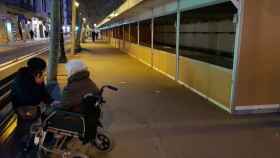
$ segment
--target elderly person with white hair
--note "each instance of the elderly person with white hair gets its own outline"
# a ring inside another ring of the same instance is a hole
[[[88,93],[96,93],[98,92],[98,88],[96,84],[90,79],[90,73],[87,68],[87,67],[82,61],[78,60],[70,60],[66,65],[66,69],[68,77],[68,82],[63,91],[62,96],[61,108],[72,112],[80,112],[81,102],[81,100],[84,95]]]

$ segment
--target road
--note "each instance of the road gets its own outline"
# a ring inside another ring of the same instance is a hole
[[[20,57],[26,55],[43,49],[48,47],[48,41],[46,40],[42,41],[38,41],[30,43],[23,43],[19,45],[16,45],[10,48],[0,49],[0,64],[2,64],[9,61]]]
[[[0,45],[0,65],[7,62],[15,59],[35,52],[40,51],[47,48],[48,46],[48,40],[43,40],[39,41],[34,41],[22,42],[13,44],[5,45]],[[69,35],[64,37],[65,41],[65,44],[69,43],[70,39]]]

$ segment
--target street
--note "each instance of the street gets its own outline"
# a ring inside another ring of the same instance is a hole
[[[23,56],[29,54],[43,49],[48,47],[48,41],[46,40],[42,40],[44,41],[36,41],[28,43],[23,43],[15,45],[7,46],[3,48],[3,47],[4,46],[0,47],[0,64],[2,64],[9,61]]]

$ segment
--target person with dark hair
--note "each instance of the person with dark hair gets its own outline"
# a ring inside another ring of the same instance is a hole
[[[96,34],[95,31],[92,31],[92,42],[95,42],[96,38]]]
[[[30,30],[29,34],[30,33],[31,40],[34,40],[34,34],[33,30]]]
[[[17,72],[11,88],[11,98],[13,107],[15,111],[18,116],[18,123],[15,134],[17,138],[22,140],[28,147],[30,138],[28,137],[30,128],[33,123],[37,121],[41,114],[39,105],[42,101],[47,104],[51,104],[54,101],[48,93],[44,83],[44,72],[46,68],[46,63],[43,59],[39,58],[32,58],[27,62],[27,66],[20,68]]]

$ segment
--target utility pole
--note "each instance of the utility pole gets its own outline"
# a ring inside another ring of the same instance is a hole
[[[64,40],[63,30],[61,26],[60,28],[60,50],[59,63],[65,63],[67,62],[67,58],[65,53]],[[64,8],[63,4],[63,0],[60,0],[60,16],[61,14],[60,18],[61,16],[60,21],[62,27],[64,23],[64,17],[63,12],[64,14],[63,10],[64,12],[63,8]]]
[[[76,30],[77,16],[77,12],[76,8],[78,7],[78,2],[77,4],[76,0],[72,0],[72,29],[71,44],[72,42],[71,52],[72,54],[76,54],[75,50],[76,44],[76,33],[75,35]]]
[[[49,84],[56,83],[57,81],[57,66],[59,47],[59,39],[60,23],[60,3],[58,0],[54,0],[52,1],[51,20],[51,27],[50,42],[49,47],[48,64],[47,83]]]
[[[76,52],[80,52],[81,50],[81,44],[80,46],[81,39],[82,25],[81,27],[82,21],[81,14],[79,12],[79,8],[77,8],[77,25],[78,31],[77,29],[76,43],[75,41],[76,45],[75,50]]]
[[[180,0],[177,0],[177,12],[176,27],[176,71],[175,80],[177,80],[178,82],[180,75],[179,77],[180,69],[180,63],[179,65],[180,59],[180,27],[181,23],[180,21],[181,17],[180,4]]]
[[[86,35],[87,31],[86,24],[86,18],[83,18],[82,23],[82,27],[81,40],[82,43],[85,43]]]

